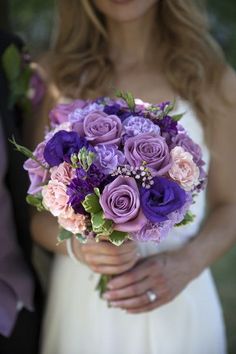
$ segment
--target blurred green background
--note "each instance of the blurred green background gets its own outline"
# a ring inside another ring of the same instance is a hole
[[[11,2],[6,0],[1,0],[0,23],[1,27],[11,30],[19,34],[25,41],[31,53],[36,56],[48,48],[53,31],[53,0],[41,1],[43,0],[11,0]],[[229,354],[236,354],[236,246],[222,259],[215,264],[212,270],[215,278],[223,306],[228,340]],[[208,6],[212,33],[222,46],[231,65],[236,68],[236,0],[208,0]]]

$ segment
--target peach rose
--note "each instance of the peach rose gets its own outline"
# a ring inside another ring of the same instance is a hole
[[[58,218],[58,223],[65,229],[73,233],[73,234],[84,233],[82,232],[86,230],[86,219],[85,215],[79,214],[75,214],[74,212],[70,213],[70,212],[66,215],[60,215]]]
[[[75,171],[70,164],[64,162],[57,166],[51,168],[51,180],[55,180],[62,183],[66,185],[68,185],[75,176]]]
[[[49,185],[44,186],[42,190],[43,202],[44,206],[55,216],[57,216],[67,214],[71,207],[68,205],[69,197],[66,193],[66,185],[56,180],[50,180],[48,184]]]
[[[171,150],[170,154],[173,162],[172,166],[168,172],[170,176],[173,180],[175,180],[180,183],[184,190],[188,191],[192,190],[192,189],[198,182],[200,172],[199,169],[195,163],[194,163],[192,155],[188,152],[187,152],[181,147],[178,146]]]

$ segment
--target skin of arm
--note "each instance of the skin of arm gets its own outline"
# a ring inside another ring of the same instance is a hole
[[[226,94],[227,104],[215,102],[215,110],[217,114],[212,125],[211,140],[211,149],[212,153],[210,171],[209,169],[208,198],[209,210],[205,223],[197,236],[179,250],[152,256],[142,260],[131,270],[111,280],[108,285],[110,289],[104,296],[112,306],[124,309],[131,313],[138,313],[152,310],[172,300],[186,287],[188,283],[199,275],[205,269],[226,253],[236,243],[236,190],[235,186],[236,166],[235,160],[236,144],[235,134],[236,130],[236,107],[234,94],[236,90],[236,76],[232,69],[228,69],[223,80],[222,91]],[[146,293],[149,289],[157,293],[157,300],[150,304]]]

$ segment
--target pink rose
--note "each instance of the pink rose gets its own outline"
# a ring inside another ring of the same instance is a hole
[[[58,218],[58,223],[65,229],[73,233],[74,234],[83,233],[86,229],[86,219],[85,215],[79,214],[75,214],[73,211],[72,214],[69,210],[69,213],[66,215],[60,215]]]
[[[55,180],[62,183],[66,185],[70,184],[72,179],[75,178],[76,174],[75,171],[70,164],[64,162],[57,166],[51,168],[51,180]]]
[[[197,185],[199,181],[199,177],[200,173],[199,169],[193,160],[193,156],[188,152],[187,152],[181,147],[177,146],[170,152],[172,159],[173,164],[169,171],[169,174],[172,179],[178,181],[183,188],[187,191],[189,191],[193,189],[195,185]]]
[[[63,215],[68,214],[69,209],[70,211],[70,206],[68,205],[69,197],[66,193],[66,189],[67,189],[65,184],[57,181],[58,180],[50,180],[48,184],[49,185],[44,186],[42,190],[43,202],[44,206],[55,216]]]

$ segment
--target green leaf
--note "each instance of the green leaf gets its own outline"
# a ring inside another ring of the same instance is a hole
[[[101,195],[99,188],[94,188],[94,192],[99,198]]]
[[[112,220],[104,219],[104,223],[100,226],[96,228],[97,227],[93,227],[93,230],[96,234],[97,232],[97,239],[99,242],[99,238],[102,236],[108,236],[112,233],[113,229],[113,224]]]
[[[180,114],[172,115],[171,117],[174,121],[178,122],[184,115],[186,113],[182,113]]]
[[[73,235],[70,231],[63,229],[65,228],[60,228],[59,233],[57,237],[58,242],[63,242],[65,240],[70,239]]]
[[[175,101],[169,103],[165,108],[164,112],[164,116],[168,115],[172,110],[173,112],[173,108],[174,109],[176,104],[176,100],[173,100]]]
[[[184,226],[194,221],[194,220],[196,216],[190,211],[188,211],[185,215],[183,220],[179,223],[175,225],[177,227]]]
[[[99,197],[95,194],[90,194],[86,196],[84,202],[83,200],[82,204],[84,208],[88,213],[95,214],[102,210],[102,209],[99,202]]]
[[[128,233],[123,232],[114,230],[109,237],[109,239],[114,245],[119,246],[123,243],[128,236]]]
[[[93,228],[93,229],[96,233],[95,229],[100,229],[105,222],[104,215],[103,216],[103,212],[102,210],[94,214],[92,214],[91,221]]]
[[[7,48],[3,54],[2,59],[3,67],[7,77],[9,81],[13,82],[13,81],[17,79],[20,74],[21,68],[21,55],[19,51],[16,46],[13,44]]]
[[[34,156],[32,151],[31,151],[27,148],[23,146],[16,143],[14,136],[11,138],[13,139],[9,139],[9,142],[13,144],[15,146],[16,150],[23,154],[24,155],[28,158],[30,158],[32,159],[39,164],[42,168],[47,169],[49,169],[45,166]]]
[[[42,203],[42,196],[41,194],[38,194],[34,195],[27,195],[26,200],[29,205],[36,207],[39,212],[45,210],[46,210],[43,204]]]
[[[134,97],[131,92],[126,92],[119,90],[116,91],[116,96],[119,98],[123,99],[127,104],[129,108],[129,109],[133,111],[135,108],[135,101]]]

